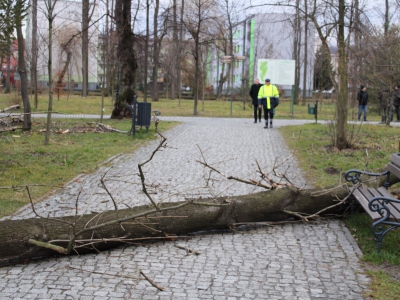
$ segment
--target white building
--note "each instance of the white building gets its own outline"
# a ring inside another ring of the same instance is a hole
[[[82,3],[74,1],[57,0],[52,14],[54,17],[52,35],[53,44],[52,49],[52,66],[53,82],[57,81],[61,72],[64,68],[67,60],[67,52],[70,52],[71,58],[63,81],[67,87],[70,83],[73,89],[82,90],[82,41],[80,33],[82,30]],[[37,18],[38,32],[38,80],[39,88],[47,88],[48,81],[49,43],[49,22],[48,18],[49,12],[47,7],[48,1],[38,0]],[[97,89],[98,81],[98,41],[99,31],[97,26],[90,26],[89,31],[89,65],[88,74],[89,90]],[[28,64],[30,60],[32,41],[31,42],[32,30],[32,17],[31,12],[28,16],[26,35],[26,44],[28,59]],[[91,16],[91,24],[99,19],[99,10],[96,2],[90,3],[89,13]]]
[[[244,61],[237,61],[234,63],[233,78],[233,85],[234,89],[242,87],[248,88],[252,83],[256,75],[257,59],[269,59],[292,60],[294,56],[294,15],[271,13],[260,13],[248,17],[244,20],[236,25],[234,36],[234,55],[242,56],[246,57]],[[315,52],[315,29],[312,24],[309,24],[307,45],[308,53],[307,62],[304,62],[304,22],[302,23],[300,61],[300,88],[303,88],[303,83],[304,79],[303,72],[305,65],[307,69],[306,87],[307,85],[307,95],[311,95],[313,88],[313,79]],[[210,55],[208,71],[208,84],[214,86],[214,91],[216,89],[222,68],[222,59],[223,53],[219,53],[214,50]],[[291,86],[282,86],[286,93],[290,94]],[[227,81],[224,85],[224,90],[229,87]],[[262,84],[266,78],[259,78]],[[274,83],[274,78],[270,78],[272,83]]]

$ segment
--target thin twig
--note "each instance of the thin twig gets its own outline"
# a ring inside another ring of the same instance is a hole
[[[148,282],[154,287],[161,291],[162,291],[165,289],[155,283],[149,278],[140,270],[139,270],[141,275],[143,275]]]
[[[116,211],[118,211],[118,208],[115,200],[110,192],[107,188],[105,184],[104,179],[108,172],[110,171],[112,167],[106,171],[103,175],[100,180],[101,183],[103,188],[105,189],[107,193],[110,197],[114,205]]]
[[[192,254],[198,255],[202,254],[194,250],[178,245],[175,244],[174,246],[177,248],[184,250],[187,252],[187,255]]]

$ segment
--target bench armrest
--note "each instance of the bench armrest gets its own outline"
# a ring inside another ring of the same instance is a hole
[[[391,207],[390,209],[387,205],[390,203],[394,203],[392,204],[393,206],[396,202],[399,206],[400,204],[400,200],[399,200],[395,198],[391,198],[379,196],[372,198],[369,202],[369,209],[372,211],[378,212],[381,216],[385,217],[385,219],[389,218],[391,213],[391,209],[395,210],[395,208]]]
[[[361,170],[351,169],[346,172],[344,177],[346,181],[351,182],[354,184],[360,183],[361,181],[360,177],[362,176],[360,175],[365,175],[377,177],[383,176],[388,174],[388,171],[385,171],[381,173],[374,173],[362,171]]]

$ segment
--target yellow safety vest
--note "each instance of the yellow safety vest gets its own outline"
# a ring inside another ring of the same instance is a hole
[[[274,97],[279,98],[279,92],[275,85],[269,84],[268,86],[264,84],[260,89],[258,95],[258,99],[266,98],[267,106],[268,109],[271,109],[271,106],[270,97]]]

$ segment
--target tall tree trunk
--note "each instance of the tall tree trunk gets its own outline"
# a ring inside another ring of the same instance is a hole
[[[153,81],[153,94],[152,92],[153,97],[152,101],[158,101],[159,96],[158,95],[158,75],[159,53],[158,32],[158,22],[159,4],[159,0],[155,0],[154,20],[153,27],[153,75],[152,73]]]
[[[18,43],[18,69],[20,75],[21,87],[21,92],[22,100],[24,108],[24,115],[23,130],[30,131],[32,123],[31,118],[31,108],[28,93],[28,77],[26,68],[25,57],[25,41],[22,32],[22,16],[18,16],[16,19],[16,27]],[[23,1],[19,0],[18,1],[21,8],[24,6]]]
[[[82,81],[83,79],[82,86],[82,96],[85,97],[88,95],[88,72],[89,62],[88,64],[89,56],[89,35],[88,31],[89,25],[89,0],[82,0]]]
[[[121,88],[119,97],[115,100],[114,108],[112,114],[112,118],[121,118],[128,112],[126,108],[126,103],[131,104],[135,93],[135,74],[137,67],[136,55],[134,51],[134,36],[131,25],[131,0],[117,0],[115,5],[116,27],[118,39],[117,50],[117,54],[119,66],[118,69],[119,75],[117,76],[121,81]]]
[[[75,245],[83,245],[77,240],[86,240],[86,244],[94,244],[85,247],[75,248],[78,253],[94,252],[114,247],[120,244],[124,237],[131,239],[165,237],[185,234],[193,232],[215,229],[228,229],[234,227],[238,223],[276,221],[281,221],[293,217],[288,211],[299,213],[314,214],[321,210],[337,203],[337,198],[343,198],[349,193],[347,189],[339,188],[333,189],[328,192],[321,192],[321,190],[308,190],[300,191],[290,188],[283,188],[270,191],[240,196],[230,197],[228,202],[225,197],[214,199],[202,199],[200,204],[195,202],[185,205],[185,202],[173,203],[164,203],[159,206],[159,212],[151,205],[140,206],[124,210],[104,212],[100,214],[81,215],[54,219],[48,218],[38,219],[7,220],[0,222],[0,265],[11,263],[17,263],[30,258],[38,258],[56,255],[57,251],[39,246],[39,242],[48,243],[55,240],[52,245],[66,247],[71,236],[86,228],[92,228],[79,234]],[[342,205],[326,211],[325,213],[341,213],[345,207]],[[74,250],[65,254],[75,254]],[[111,241],[112,237],[120,241]],[[151,216],[151,223],[147,222]],[[109,224],[104,226],[100,224]]]
[[[303,97],[302,104],[304,105],[306,104],[307,90],[307,80],[308,60],[308,28],[309,22],[307,18],[305,18],[304,23],[304,30],[305,34],[304,39],[304,45],[303,70]],[[307,1],[304,1],[304,9],[306,16],[308,13],[308,6]]]
[[[149,47],[150,27],[149,23],[150,5],[150,0],[146,0],[146,37],[144,50],[145,54],[144,63],[144,102],[147,102],[148,86],[148,65]]]
[[[32,49],[31,74],[31,83],[32,91],[34,95],[34,106],[36,110],[38,106],[38,92],[37,71],[38,50],[37,39],[37,1],[39,0],[32,0],[32,46],[31,44]]]
[[[299,10],[300,0],[296,0],[296,8],[294,28],[295,28],[294,33],[294,41],[293,58],[295,61],[295,100],[295,104],[299,104],[299,100],[300,74],[300,62],[301,34],[301,30],[300,26],[301,26],[300,14]]]
[[[336,140],[336,145],[340,150],[344,149],[348,146],[347,133],[347,121],[348,111],[347,107],[348,103],[348,90],[347,83],[348,85],[347,66],[347,59],[345,39],[345,4],[345,0],[339,0],[338,32],[338,41],[339,63],[338,69],[339,77],[339,90],[337,103],[336,108],[337,127]]]
[[[109,83],[107,79],[107,75],[109,72],[108,58],[109,48],[109,0],[106,0],[106,21],[105,34],[103,46],[102,60],[103,66],[103,74],[102,83],[101,104],[101,113],[100,120],[101,124],[103,122],[104,112],[104,100],[106,88],[107,85],[107,89]]]
[[[44,144],[47,145],[50,143],[50,136],[52,111],[53,95],[53,91],[52,68],[52,49],[53,43],[52,39],[53,29],[53,17],[54,19],[53,13],[54,5],[52,0],[48,0],[48,36],[49,34],[48,41],[48,87],[49,99],[47,117],[46,126],[46,130]]]
[[[185,1],[183,0],[181,1],[180,20],[179,41],[178,47],[179,51],[177,53],[177,89],[179,101],[179,107],[180,105],[181,98],[182,78],[181,74],[182,70],[182,63],[182,56],[183,36],[184,35],[182,23],[184,12],[184,7]]]
[[[388,34],[390,25],[389,8],[389,0],[385,0],[385,5],[384,22],[384,32],[385,38]]]
[[[173,54],[172,73],[172,78],[170,81],[170,87],[171,85],[170,92],[170,98],[175,100],[176,96],[177,84],[177,79],[176,81],[178,71],[177,68],[177,63],[178,51],[180,51],[179,46],[178,32],[177,19],[177,0],[173,0]]]
[[[194,102],[193,115],[197,115],[198,113],[198,99],[199,79],[199,38],[200,30],[198,30],[197,35],[197,36],[195,39],[195,55],[194,53],[195,65],[194,84]]]

